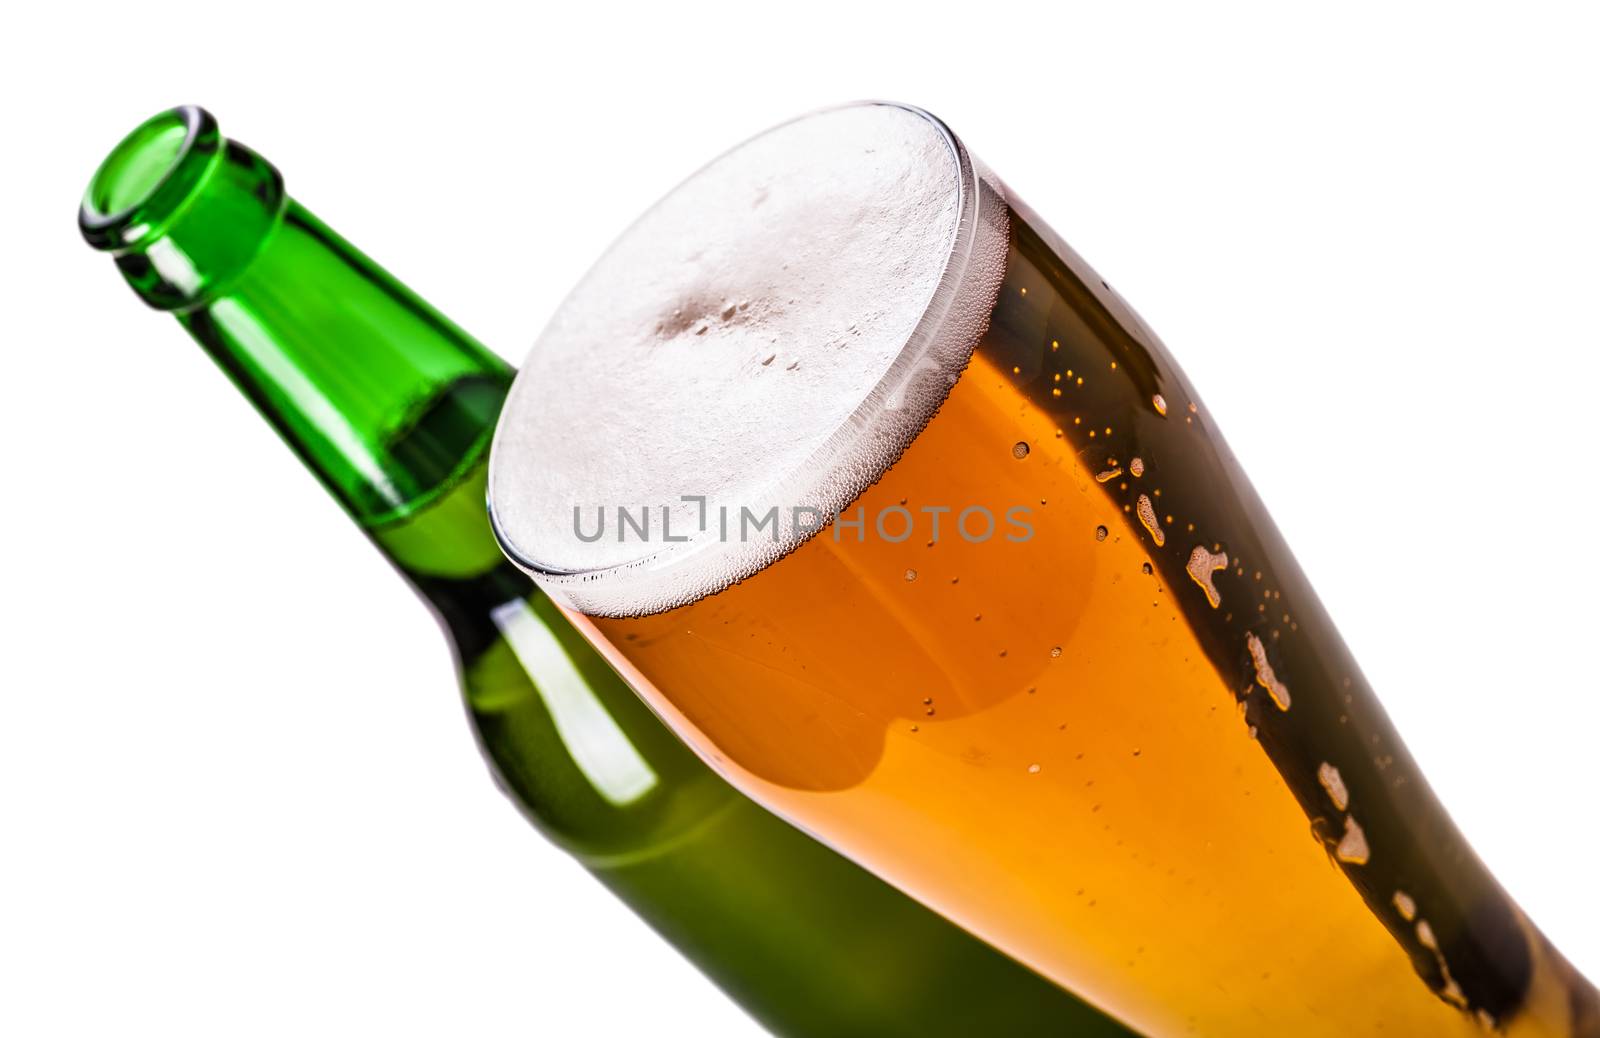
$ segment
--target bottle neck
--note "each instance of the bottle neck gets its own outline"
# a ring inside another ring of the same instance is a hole
[[[132,288],[152,306],[172,312],[347,510],[408,573],[464,578],[492,568],[502,560],[483,511],[482,473],[488,440],[512,374],[512,369],[284,194],[278,172],[248,148],[219,137],[212,117],[198,109],[179,109],[155,118],[131,134],[100,167],[86,195],[79,222],[89,243],[112,253]]]

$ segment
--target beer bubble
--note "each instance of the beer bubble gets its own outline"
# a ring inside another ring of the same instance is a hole
[[[1264,645],[1254,632],[1247,634],[1247,646],[1256,674],[1256,682],[1268,691],[1271,697],[1280,710],[1286,711],[1290,710],[1291,701],[1289,690],[1277,677],[1269,660]]]
[[[1041,765],[1037,763],[1032,763],[1028,765],[1027,770],[1029,774],[1038,774],[1041,770]]]
[[[1102,525],[1098,525],[1095,531],[1096,541],[1104,541],[1107,537],[1109,532],[1106,526]]]
[[[1141,494],[1137,500],[1136,507],[1137,514],[1142,524],[1150,534],[1157,547],[1164,546],[1165,536],[1161,528],[1151,501],[1147,495]]]
[[[1344,834],[1335,849],[1335,855],[1340,861],[1351,864],[1365,865],[1369,861],[1370,853],[1363,829],[1352,816],[1346,815],[1344,819]]]
[[[1228,565],[1228,557],[1226,553],[1213,554],[1202,545],[1197,545],[1192,551],[1186,567],[1187,572],[1191,578],[1204,592],[1210,605],[1214,609],[1220,607],[1221,595],[1214,583],[1213,574],[1217,571],[1226,569]]]
[[[1012,455],[1015,459],[1020,460],[1024,459],[1029,455],[1030,451],[1029,445],[1024,441],[1017,441],[1012,448]]]
[[[909,582],[917,579],[918,574],[916,570],[908,568],[904,573],[904,579]]]
[[[1318,771],[1318,779],[1331,801],[1338,810],[1343,811],[1348,807],[1349,797],[1341,775],[1337,768],[1326,762],[1321,762]]]
[[[1147,561],[1141,564],[1141,570],[1144,574],[1149,575],[1153,573],[1153,565]]]
[[[1063,651],[1061,646],[1057,645],[1052,647],[1049,654],[1052,659],[1061,657]]]

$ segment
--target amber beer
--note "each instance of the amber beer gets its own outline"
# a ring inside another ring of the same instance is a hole
[[[699,753],[748,793],[1004,950],[1150,1035],[1600,1035],[1596,991],[1556,952],[1486,871],[1434,797],[1191,387],[1162,344],[1100,277],[922,112],[865,105],[811,116],[754,139],[688,180],[626,234],[568,301],[524,370],[499,433],[490,497],[503,544],[561,601],[639,692]],[[823,529],[790,514],[793,500],[833,517]],[[910,317],[862,286],[878,289],[912,296]],[[772,503],[779,521],[748,533]],[[655,540],[637,535],[655,505]]]

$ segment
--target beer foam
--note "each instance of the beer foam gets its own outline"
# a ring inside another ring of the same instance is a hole
[[[1006,207],[998,188],[942,123],[923,111],[891,104],[866,103],[818,112],[776,127],[725,153],[675,188],[622,234],[562,303],[519,372],[496,431],[489,477],[490,516],[506,553],[565,605],[602,616],[638,615],[685,604],[753,574],[805,540],[882,474],[931,418],[966,364],[989,318],[1003,276],[1007,247]]]

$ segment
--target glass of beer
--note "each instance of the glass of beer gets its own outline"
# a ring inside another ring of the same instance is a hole
[[[651,706],[711,765],[757,800],[1032,967],[1150,1035],[1600,1035],[1598,996],[1497,885],[1434,797],[1182,371],[1125,301],[928,113],[892,104],[859,104],[808,115],[740,144],[682,183],[625,232],[564,302],[520,372],[495,436],[490,505],[502,547],[563,606]]]

